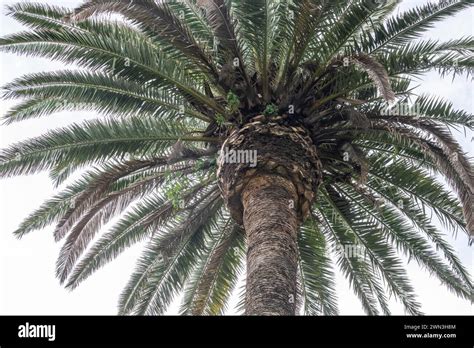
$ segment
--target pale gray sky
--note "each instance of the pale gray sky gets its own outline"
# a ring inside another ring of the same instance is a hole
[[[38,175],[0,180],[0,315],[62,315],[100,315],[115,314],[118,297],[134,267],[135,262],[141,251],[141,244],[131,248],[116,260],[99,271],[72,293],[59,286],[54,274],[55,262],[61,245],[54,242],[52,235],[53,227],[31,233],[21,240],[14,239],[12,233],[26,216],[53,194],[54,190],[46,173]],[[450,314],[473,314],[473,306],[451,294],[426,272],[411,263],[407,267],[425,314],[435,315]],[[45,130],[96,117],[94,113],[68,112],[9,126],[0,126],[0,149],[14,142],[43,133]],[[442,80],[434,73],[423,78],[419,91],[432,93],[450,99],[457,107],[473,112],[473,94],[472,83],[463,78],[453,82],[448,78]],[[27,58],[9,54],[0,53],[0,86],[26,73],[64,69],[59,63],[37,58]],[[427,37],[443,39],[457,38],[474,34],[473,9],[445,21],[432,30]],[[336,278],[340,312],[345,315],[364,314],[358,300],[349,288],[347,281],[338,273]],[[465,265],[472,270],[474,262],[473,249],[468,247],[467,237],[460,234],[455,241],[448,232],[448,238],[454,245]],[[4,5],[19,1],[0,0],[2,6],[0,16],[0,36],[21,30],[22,26],[5,16]],[[82,2],[75,0],[47,0],[46,3],[73,7]],[[0,100],[0,114],[4,114],[14,103]],[[472,157],[473,151],[470,139],[460,138],[466,150]],[[404,314],[401,306],[392,299],[391,306],[393,314]],[[426,2],[417,0],[406,0],[400,8],[406,8]],[[177,315],[177,304],[174,304],[168,313]]]

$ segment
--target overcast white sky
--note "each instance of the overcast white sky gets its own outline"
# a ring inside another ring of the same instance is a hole
[[[31,233],[21,240],[14,239],[12,233],[26,216],[53,194],[54,190],[46,174],[0,180],[0,314],[17,315],[100,315],[115,315],[118,297],[134,267],[135,261],[141,250],[140,245],[131,248],[115,261],[99,271],[75,291],[70,292],[62,288],[55,277],[54,268],[60,245],[55,243],[52,236],[52,227]],[[473,315],[473,307],[469,302],[458,299],[422,270],[414,264],[408,264],[408,271],[425,313],[433,315]],[[28,137],[39,135],[48,129],[65,126],[72,121],[77,122],[97,116],[91,113],[69,112],[6,127],[0,125],[0,148]],[[430,74],[421,81],[420,92],[428,92],[442,96],[454,102],[456,107],[473,112],[473,95],[472,82],[460,78],[452,83],[450,78],[442,80],[435,74]],[[0,86],[26,73],[64,69],[60,64],[43,59],[21,57],[16,55],[0,53]],[[431,31],[427,37],[443,39],[458,38],[464,35],[473,35],[473,9],[443,22]],[[340,312],[345,315],[364,314],[358,300],[343,277],[337,273],[337,288]],[[473,249],[468,247],[467,236],[459,234],[457,241],[448,236],[466,266],[473,270]],[[22,30],[21,26],[6,16],[4,5],[19,1],[0,0],[1,7],[0,20],[0,36]],[[71,7],[77,6],[82,1],[72,0],[49,0],[43,2]],[[4,114],[14,103],[0,100],[0,115]],[[391,307],[393,314],[404,314],[401,305],[392,300]],[[461,139],[466,151],[472,156],[473,150],[470,139]],[[426,2],[417,0],[405,0],[402,9]],[[173,305],[168,314],[177,314],[177,306]]]

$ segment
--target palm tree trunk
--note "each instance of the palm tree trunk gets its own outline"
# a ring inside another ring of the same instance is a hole
[[[246,315],[296,315],[296,305],[297,271],[298,258],[297,239],[298,227],[310,213],[310,208],[322,179],[322,166],[316,149],[311,138],[303,128],[279,123],[285,118],[268,120],[263,116],[259,116],[240,129],[235,129],[222,146],[217,173],[221,190],[231,215],[236,223],[244,226],[247,238],[247,264]],[[236,151],[256,151],[258,160],[254,163],[231,161],[224,155],[226,149]]]
[[[296,189],[290,180],[277,176],[264,175],[253,178],[247,185],[242,194],[243,211],[243,220],[247,238],[248,249],[247,254],[246,315],[295,315],[295,306],[297,275],[297,238],[298,222],[297,213],[294,207],[297,197]]]

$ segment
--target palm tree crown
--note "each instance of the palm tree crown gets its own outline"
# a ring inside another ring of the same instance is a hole
[[[291,175],[301,198],[298,209],[302,221],[298,234],[298,278],[296,304],[307,314],[338,314],[331,254],[368,314],[389,314],[387,292],[400,300],[410,315],[422,313],[399,253],[417,261],[456,295],[471,300],[472,284],[469,273],[429,217],[432,211],[446,229],[474,236],[473,195],[474,174],[470,160],[450,132],[451,128],[473,130],[473,116],[434,96],[416,95],[411,83],[418,75],[433,69],[443,75],[472,75],[474,37],[465,37],[443,42],[419,39],[435,23],[473,5],[473,0],[446,1],[428,4],[392,16],[399,1],[235,0],[162,1],[142,0],[88,0],[75,10],[25,2],[9,7],[9,14],[32,29],[0,39],[1,51],[45,57],[81,67],[77,69],[26,75],[4,86],[4,97],[22,100],[2,118],[6,125],[66,110],[94,110],[105,117],[59,129],[13,145],[0,152],[0,176],[5,177],[49,171],[53,183],[63,188],[23,222],[15,233],[18,237],[56,223],[55,240],[65,239],[57,263],[57,276],[69,289],[75,287],[134,243],[146,240],[147,245],[119,301],[120,314],[163,314],[177,294],[183,293],[182,314],[223,314],[241,276],[246,252],[245,232],[231,198],[240,191],[224,182],[221,176],[241,173],[223,168],[218,152],[247,131],[269,132],[283,139],[311,143],[317,151],[317,174],[305,175],[290,170],[274,156],[262,158],[267,169]],[[345,248],[355,245],[363,249],[364,257],[352,257]],[[457,195],[453,195],[433,174],[441,174]],[[99,236],[102,226],[118,217],[116,224]],[[72,181],[71,174],[79,172],[82,178]]]

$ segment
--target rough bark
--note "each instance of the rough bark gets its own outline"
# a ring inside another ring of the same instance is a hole
[[[247,184],[242,194],[244,210],[243,222],[247,236],[247,272],[246,295],[246,315],[294,315],[296,306],[297,262],[297,241],[298,219],[294,204],[297,198],[297,192],[292,182],[286,179],[276,176],[265,175],[255,177]]]
[[[242,224],[243,210],[241,196],[242,191],[252,177],[264,174],[276,175],[291,180],[297,189],[298,198],[295,203],[298,216],[301,221],[307,217],[310,211],[310,206],[321,180],[321,164],[311,139],[303,128],[283,125],[273,122],[253,121],[230,135],[222,147],[222,151],[227,148],[237,151],[246,150],[258,152],[258,162],[255,168],[249,167],[248,163],[225,163],[220,156],[218,173],[221,190],[234,220]]]
[[[263,116],[258,116],[240,129],[234,130],[223,144],[222,149],[257,151],[257,165],[252,167],[247,163],[229,163],[221,154],[218,171],[219,183],[224,198],[232,216],[236,222],[244,226],[247,238],[247,270],[246,315],[295,315],[297,282],[297,235],[299,226],[308,215],[318,187],[321,181],[321,164],[312,141],[303,127],[287,125],[282,118],[267,119]]]

